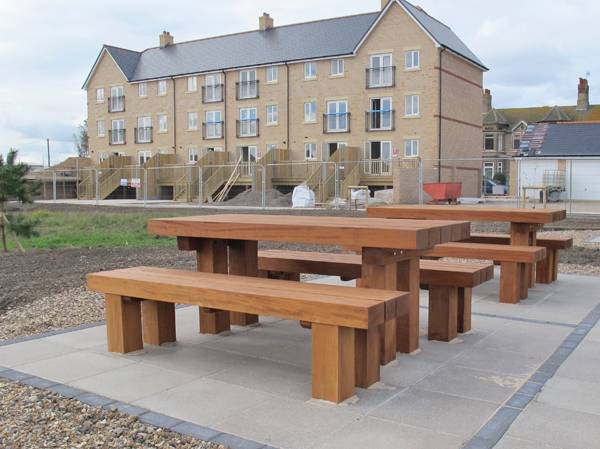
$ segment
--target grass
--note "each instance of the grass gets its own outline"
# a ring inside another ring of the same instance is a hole
[[[174,238],[158,238],[147,233],[147,221],[152,218],[172,216],[182,214],[154,212],[115,212],[89,211],[51,211],[42,209],[29,212],[21,212],[33,219],[40,220],[35,229],[40,235],[29,238],[20,238],[21,243],[25,249],[89,248],[98,247],[140,247],[160,245],[173,245]],[[9,235],[9,249],[15,249],[16,245]]]

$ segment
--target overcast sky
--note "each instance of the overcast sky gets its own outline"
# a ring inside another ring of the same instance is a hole
[[[85,98],[81,86],[103,43],[139,50],[157,45],[159,32],[166,28],[179,41],[257,28],[257,18],[264,11],[271,13],[276,25],[379,10],[380,0],[304,0],[300,2],[286,2],[279,0],[221,0],[217,2],[172,0],[85,0],[0,0],[0,153],[11,147],[19,148],[22,161],[39,164],[45,161],[45,138],[51,139],[51,162],[56,163],[75,152],[73,135],[86,114]],[[429,14],[450,26],[491,70],[484,75],[484,85],[492,90],[495,107],[510,107],[575,103],[577,78],[590,73],[590,94],[592,103],[600,103],[600,27],[597,22],[600,15],[600,1],[568,0],[506,0],[502,2],[483,0],[417,0]]]

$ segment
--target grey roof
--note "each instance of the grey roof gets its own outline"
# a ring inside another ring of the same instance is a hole
[[[547,126],[540,148],[530,156],[553,157],[573,157],[600,156],[600,123],[572,123],[549,123],[535,125],[535,127]],[[532,130],[532,135],[535,131],[536,130]],[[527,138],[526,134],[523,138]]]
[[[509,125],[509,122],[503,113],[497,109],[493,108],[483,115],[483,124],[486,125],[496,124],[505,125]]]
[[[558,106],[554,106],[550,111],[540,122],[555,122],[568,121],[572,120],[571,117]]]
[[[276,27],[266,31],[251,31],[178,43],[163,48],[153,47],[140,52],[109,46],[103,46],[113,57],[129,81],[137,81],[250,66],[351,54],[356,48],[380,15],[380,11],[376,12]],[[449,28],[405,0],[398,0],[422,27],[442,46],[448,48],[487,71],[485,66]]]

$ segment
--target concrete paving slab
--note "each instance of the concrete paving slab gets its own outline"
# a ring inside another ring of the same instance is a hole
[[[95,326],[80,331],[63,333],[48,337],[46,341],[78,349],[84,349],[100,345],[106,344],[106,326]]]
[[[445,365],[441,362],[429,360],[423,356],[422,352],[415,354],[406,354],[398,355],[396,360],[381,368],[381,378],[384,383],[396,386],[412,386],[422,379],[434,372]]]
[[[32,340],[0,347],[0,362],[4,367],[13,368],[28,363],[52,358],[67,353],[77,351],[73,347],[47,341],[43,338],[38,340]]]
[[[151,395],[147,395],[142,399],[134,402],[135,405],[146,408],[183,420],[200,424],[211,427],[233,415],[273,398],[272,395],[251,389],[222,382],[212,379],[203,378],[177,386],[173,385]]]
[[[381,418],[404,424],[462,437],[469,437],[487,421],[498,407],[496,404],[447,394],[429,391],[412,387],[373,411],[372,415]]]
[[[546,383],[541,393],[537,396],[537,402],[566,409],[594,414],[600,416],[600,383],[596,382],[589,382],[582,380],[577,380],[561,377],[557,375]],[[596,375],[599,374],[600,368],[595,368]]]
[[[242,332],[234,332],[226,338],[219,338],[207,343],[203,344],[204,347],[245,355],[261,357],[262,356],[269,356],[269,354],[279,351],[288,345],[297,341],[295,337],[281,337],[275,340],[266,333],[254,332],[253,327],[249,330]]]
[[[539,442],[531,441],[509,437],[503,437],[493,449],[561,449],[560,447],[551,445],[543,444]]]
[[[515,376],[530,376],[542,362],[543,358],[535,355],[493,349],[489,349],[476,347],[464,352],[450,362],[450,364],[475,369]]]

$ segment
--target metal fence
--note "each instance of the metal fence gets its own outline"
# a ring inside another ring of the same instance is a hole
[[[304,185],[314,194],[315,207],[332,208],[351,207],[365,207],[357,192],[367,186],[372,198],[369,202],[417,203],[453,201],[452,185],[460,183],[460,202],[493,205],[536,207],[565,207],[569,213],[600,214],[600,158],[556,159],[527,157],[523,158],[504,157],[432,160],[416,158],[370,159],[337,162],[312,160],[263,163],[239,160],[210,165],[171,165],[151,167],[129,166],[114,168],[98,168],[46,170],[32,174],[32,179],[41,184],[39,199],[51,200],[77,199],[98,202],[104,200],[128,200],[146,204],[157,201],[193,204],[202,207],[292,207],[292,193],[297,186]],[[547,196],[545,205],[542,191]]]

